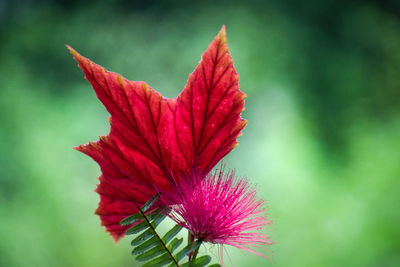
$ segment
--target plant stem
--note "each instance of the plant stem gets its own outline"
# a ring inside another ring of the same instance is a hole
[[[194,251],[191,261],[194,261],[196,259],[200,246]]]
[[[188,245],[189,245],[194,243],[194,239],[195,239],[193,234],[189,231],[188,232]],[[191,261],[191,257],[192,259],[193,252],[190,252],[188,255],[188,260]]]
[[[154,234],[158,239],[159,241],[163,246],[165,250],[175,265],[179,267],[179,265],[178,263],[172,254],[169,250],[164,242],[161,237],[160,237],[151,223],[148,219],[144,212],[143,212],[141,208],[138,208],[138,210],[144,218],[148,224]]]

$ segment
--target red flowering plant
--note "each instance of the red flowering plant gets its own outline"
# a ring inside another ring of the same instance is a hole
[[[68,46],[75,59],[94,89],[98,97],[110,114],[110,132],[98,140],[75,148],[89,156],[99,164],[102,172],[96,191],[101,197],[95,213],[100,216],[101,223],[116,241],[126,234],[141,234],[132,241],[137,260],[148,262],[143,266],[152,266],[168,264],[179,267],[179,261],[188,256],[190,266],[204,266],[210,262],[210,256],[197,257],[198,249],[202,242],[231,245],[261,255],[251,248],[272,243],[265,235],[257,232],[260,227],[269,223],[263,214],[262,201],[256,197],[256,190],[244,180],[236,178],[233,172],[224,175],[222,168],[220,172],[210,173],[214,166],[238,144],[237,139],[247,122],[241,116],[244,106],[245,94],[239,90],[238,76],[228,49],[224,26],[203,54],[199,64],[189,78],[184,90],[174,99],[167,99],[143,82],[127,80],[120,75],[109,71],[84,57]],[[167,215],[178,224],[162,237],[158,234],[155,228]],[[175,237],[182,227],[189,230],[188,245],[174,255],[174,250],[180,246],[183,240]]]

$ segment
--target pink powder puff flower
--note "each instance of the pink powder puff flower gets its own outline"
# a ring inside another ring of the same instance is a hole
[[[229,245],[245,250],[265,258],[265,256],[254,250],[254,248],[261,248],[262,245],[271,245],[272,241],[265,235],[260,232],[261,227],[271,223],[264,215],[263,200],[256,198],[256,189],[250,186],[246,180],[242,179],[238,179],[233,171],[224,174],[222,169],[218,172],[212,173],[203,178],[200,176],[193,176],[192,182],[179,185],[180,192],[163,197],[165,202],[174,203],[179,203],[172,206],[172,210],[169,215],[176,223],[189,230],[196,239],[214,244]]]

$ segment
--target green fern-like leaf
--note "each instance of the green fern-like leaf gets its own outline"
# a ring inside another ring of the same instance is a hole
[[[170,211],[168,208],[152,208],[157,201],[160,195],[156,194],[140,208],[138,208],[138,213],[134,214],[123,219],[119,224],[124,225],[135,224],[125,232],[128,235],[138,235],[130,242],[133,247],[132,253],[137,261],[144,262],[143,267],[158,266],[191,266],[198,267],[207,266],[211,260],[210,256],[206,255],[196,258],[196,256],[191,256],[191,260],[185,263],[179,264],[184,258],[190,254],[197,255],[198,250],[202,242],[198,240],[185,246],[176,253],[174,252],[183,244],[183,238],[177,238],[176,235],[182,230],[182,226],[176,225],[169,230],[164,236],[160,237],[156,230],[157,226],[165,219]],[[216,267],[221,265],[213,264],[208,266]]]

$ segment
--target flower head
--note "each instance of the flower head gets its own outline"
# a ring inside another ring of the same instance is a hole
[[[270,224],[264,215],[263,200],[256,198],[256,189],[250,186],[246,180],[242,179],[238,179],[233,171],[224,174],[222,168],[220,171],[209,174],[204,178],[197,176],[192,176],[192,181],[179,186],[179,191],[166,197],[166,202],[178,203],[172,206],[172,212],[168,215],[180,225],[188,229],[196,239],[215,244],[223,244],[237,247],[261,256],[264,256],[254,250],[262,245],[268,245],[272,243],[265,235],[259,232],[260,228],[265,225]]]
[[[224,26],[204,53],[200,62],[190,77],[182,92],[174,99],[167,99],[143,82],[127,80],[117,73],[110,72],[81,55],[72,48],[68,47],[101,101],[110,114],[110,133],[96,141],[74,148],[93,158],[100,166],[102,172],[96,192],[100,194],[100,201],[96,212],[100,217],[102,224],[117,242],[130,226],[122,226],[118,223],[124,218],[138,211],[138,207],[142,205],[158,191],[171,191],[171,187],[199,172],[202,178],[226,155],[238,144],[236,139],[248,121],[241,118],[241,113],[244,108],[245,94],[239,90],[239,77],[233,65],[233,61],[228,49]]]

